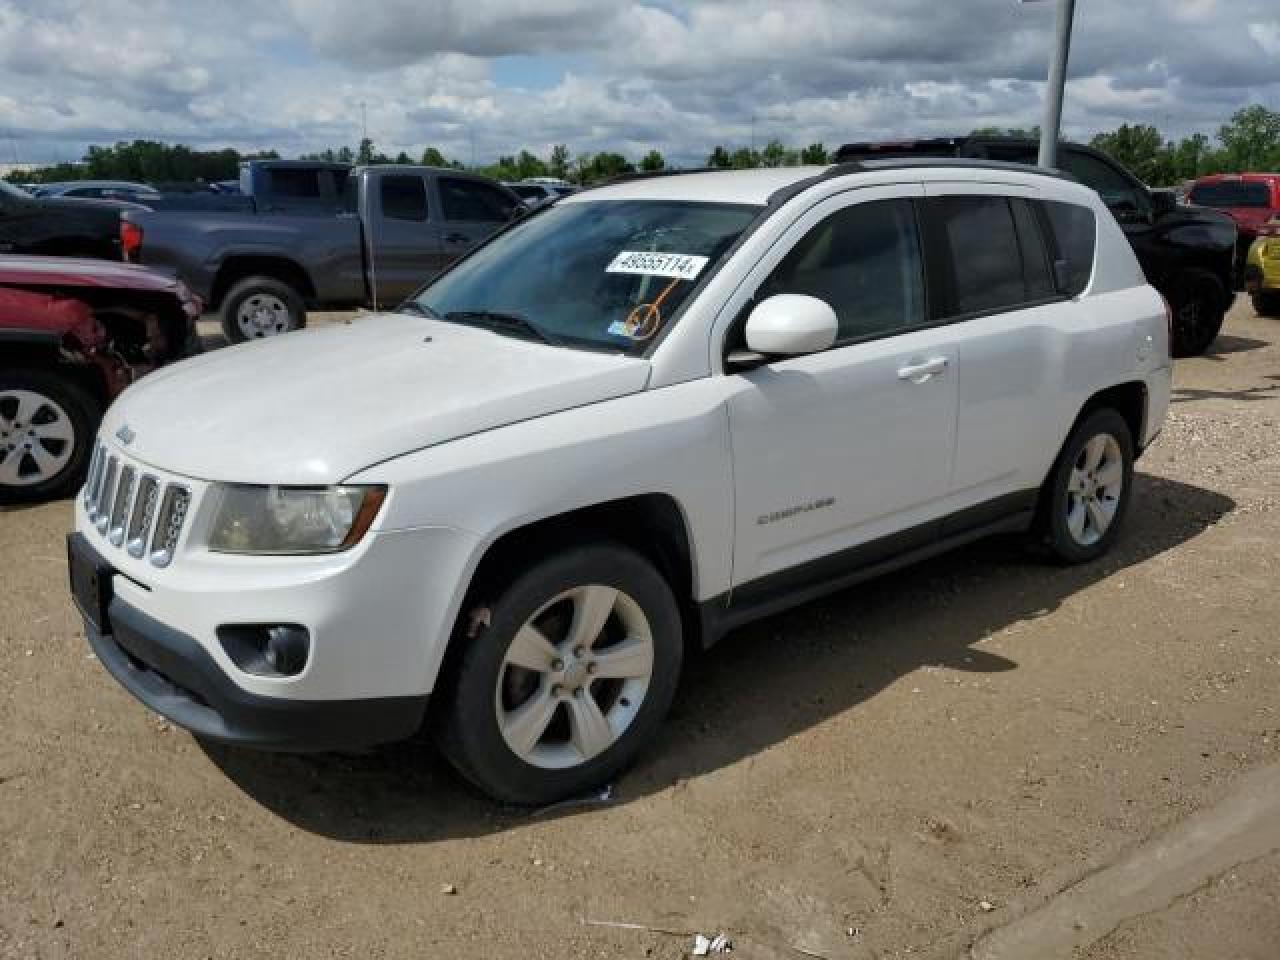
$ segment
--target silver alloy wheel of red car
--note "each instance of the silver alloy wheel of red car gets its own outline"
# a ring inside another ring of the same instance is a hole
[[[75,428],[69,415],[60,404],[50,397],[28,389],[11,388],[0,390],[0,485],[19,487],[32,486],[49,480],[67,467],[75,451]]]

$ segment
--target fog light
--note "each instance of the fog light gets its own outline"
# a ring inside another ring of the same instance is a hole
[[[248,673],[263,676],[295,676],[303,670],[309,657],[310,642],[309,633],[305,627],[295,624],[227,625],[217,628],[217,636],[224,650],[238,668]]]
[[[268,628],[264,656],[266,663],[279,674],[287,676],[295,675],[301,671],[306,663],[309,650],[309,635],[305,628],[293,625],[279,625]]]

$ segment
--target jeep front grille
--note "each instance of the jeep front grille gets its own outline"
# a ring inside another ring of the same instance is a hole
[[[105,444],[99,444],[94,451],[84,492],[84,502],[89,519],[111,546],[124,548],[131,557],[146,558],[156,567],[166,567],[172,562],[183,528],[190,503],[190,491],[180,483],[166,482],[147,472],[145,467],[128,463],[110,452]]]

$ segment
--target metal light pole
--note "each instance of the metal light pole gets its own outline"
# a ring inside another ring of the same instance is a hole
[[[1074,14],[1075,0],[1058,0],[1057,5],[1055,44],[1050,64],[1045,97],[1045,111],[1041,131],[1038,162],[1041,167],[1052,168],[1056,166],[1058,138],[1061,121],[1062,107]],[[1022,2],[1035,2],[1035,0],[1022,0]]]

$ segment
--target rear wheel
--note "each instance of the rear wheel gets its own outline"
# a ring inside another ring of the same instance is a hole
[[[0,502],[28,502],[67,496],[73,493],[87,467],[92,440],[100,414],[97,404],[79,385],[49,370],[0,369]]]
[[[1218,336],[1225,318],[1227,300],[1221,282],[1213,275],[1205,270],[1186,270],[1179,278],[1170,293],[1169,299],[1173,314],[1173,330],[1172,353],[1176,358],[1202,355]]]
[[[272,277],[252,276],[239,281],[233,285],[224,298],[221,311],[223,332],[229,343],[240,343],[249,340],[275,336],[299,329],[305,325],[306,314],[303,299],[291,286]]]
[[[1124,418],[1113,409],[1098,409],[1087,415],[1070,434],[1056,463],[1045,489],[1040,507],[1040,522],[1045,541],[1055,557],[1065,563],[1082,563],[1096,559],[1107,552],[1117,536],[1127,510],[1132,484],[1134,449],[1130,430]]]
[[[644,558],[622,546],[601,542],[551,556],[514,580],[487,602],[488,624],[476,632],[461,628],[455,642],[465,645],[446,677],[435,732],[443,752],[466,778],[498,801],[526,804],[545,803],[572,796],[605,783],[629,764],[654,731],[670,706],[679,676],[683,647],[680,616],[668,583]]]

